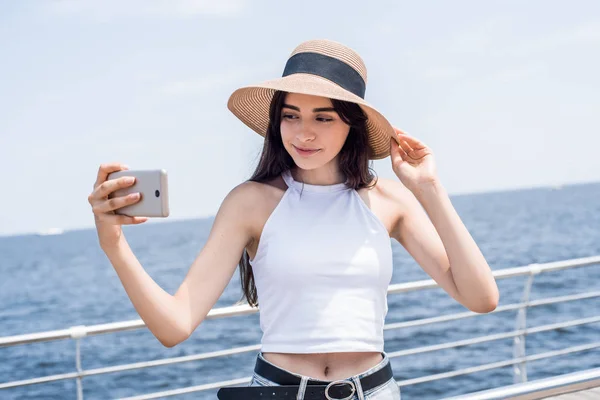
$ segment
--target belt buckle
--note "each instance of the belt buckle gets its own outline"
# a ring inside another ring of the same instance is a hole
[[[350,381],[342,380],[338,380],[330,383],[326,386],[325,391],[325,397],[329,400],[348,400],[352,398],[356,391],[355,385],[354,382]],[[350,395],[344,398],[340,399],[334,398],[329,396],[328,390],[329,390],[331,386],[335,385],[336,384],[348,384],[352,387],[351,388],[352,391]]]

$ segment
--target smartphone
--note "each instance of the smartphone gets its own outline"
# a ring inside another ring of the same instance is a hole
[[[139,192],[141,197],[138,202],[114,210],[116,214],[139,217],[168,217],[169,212],[167,171],[163,169],[156,169],[154,170],[123,170],[115,172],[109,174],[107,180],[117,179],[126,176],[131,176],[136,178],[134,184],[125,188],[119,189],[109,194],[109,198],[125,196],[131,193]]]

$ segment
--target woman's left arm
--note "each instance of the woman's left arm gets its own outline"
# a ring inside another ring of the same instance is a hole
[[[456,292],[453,297],[470,310],[483,313],[493,311],[497,306],[499,299],[499,292],[491,270],[479,248],[455,210],[445,189],[437,176],[432,152],[428,147],[418,140],[396,129],[399,145],[392,141],[391,146],[392,168],[404,185],[414,196],[413,200],[408,199],[402,220],[398,228],[398,239],[416,259],[421,265],[429,263],[430,272],[434,264],[444,270],[444,258],[448,264],[446,274],[435,270],[433,275],[447,282],[438,282]],[[414,198],[418,200],[422,209],[418,205]]]

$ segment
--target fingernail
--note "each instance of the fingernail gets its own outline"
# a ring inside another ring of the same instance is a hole
[[[125,180],[126,183],[131,183],[133,182],[135,178],[133,177],[127,177]]]

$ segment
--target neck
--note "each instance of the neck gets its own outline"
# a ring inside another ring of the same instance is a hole
[[[341,172],[337,163],[328,163],[328,164],[315,169],[307,170],[297,167],[293,168],[291,171],[292,175],[296,181],[312,185],[317,185],[321,186],[338,184],[346,182],[346,178],[342,172]]]

